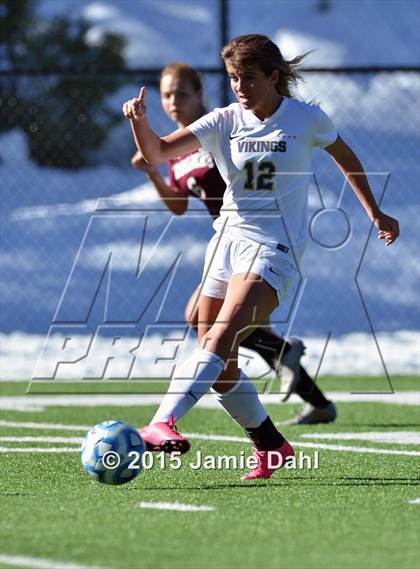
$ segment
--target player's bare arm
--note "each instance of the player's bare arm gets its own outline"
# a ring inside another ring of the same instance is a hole
[[[349,182],[353,190],[369,216],[378,230],[378,238],[385,240],[387,246],[391,245],[399,235],[399,226],[398,221],[382,212],[379,208],[370,188],[369,184],[362,165],[353,150],[338,136],[335,142],[324,149],[332,156],[332,157],[341,171]]]
[[[131,163],[134,168],[143,172],[148,175],[152,174],[158,171],[158,168],[154,165],[148,163],[144,159],[140,151],[137,150],[131,159]]]
[[[186,210],[188,206],[188,194],[174,194],[173,190],[168,186],[158,167],[152,165],[145,161],[140,151],[137,151],[133,156],[131,160],[133,167],[144,172],[156,189],[161,199],[169,210],[176,215],[182,215]]]
[[[142,87],[138,97],[128,100],[123,106],[123,113],[130,121],[136,145],[144,158],[149,164],[158,164],[175,157],[200,149],[200,142],[191,132],[188,128],[180,129],[169,135],[161,138],[150,128],[147,119],[147,112],[145,100],[145,88]]]

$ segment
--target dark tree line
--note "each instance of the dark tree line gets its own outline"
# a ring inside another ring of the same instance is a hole
[[[106,100],[125,80],[115,75],[102,76],[104,72],[124,70],[124,39],[117,34],[105,33],[91,46],[87,41],[88,26],[85,21],[70,14],[53,20],[44,20],[36,15],[36,3],[25,0],[0,0],[0,69],[14,72],[0,76],[0,133],[16,128],[22,128],[28,139],[31,158],[39,164],[71,168],[81,167],[86,163],[89,151],[98,148],[103,144],[111,129],[121,118],[121,114],[112,111]],[[50,71],[59,68],[61,72],[31,76],[34,70]]]

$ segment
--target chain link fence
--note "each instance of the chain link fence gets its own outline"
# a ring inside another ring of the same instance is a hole
[[[185,218],[175,218],[164,208],[144,174],[130,168],[130,158],[135,149],[129,127],[121,112],[122,102],[137,94],[140,85],[147,85],[150,122],[158,133],[164,135],[174,129],[160,107],[157,73],[136,73],[100,76],[20,75],[2,76],[0,155],[1,181],[1,333],[21,332],[44,336],[53,322],[87,324],[94,328],[106,321],[121,323],[129,321],[139,333],[155,321],[183,323],[184,305],[200,279],[206,243],[212,234],[211,221],[199,201],[192,198]],[[386,251],[370,231],[370,223],[347,187],[343,189],[343,177],[324,152],[316,152],[309,200],[310,218],[321,209],[331,209],[330,222],[316,226],[322,238],[310,241],[302,270],[308,279],[291,327],[292,300],[273,316],[279,333],[292,329],[296,335],[382,331],[418,328],[418,225],[419,167],[418,163],[419,101],[419,71],[323,72],[314,70],[304,73],[298,96],[321,104],[341,134],[361,158],[377,198],[382,200],[384,210],[400,220],[402,236],[398,244]],[[223,105],[223,73],[205,69],[203,76],[207,109]],[[319,247],[319,243],[333,243],[343,229],[336,209],[342,193],[341,206],[348,214],[353,235],[345,248]],[[139,283],[134,278],[150,254],[149,272]],[[176,265],[172,281],[167,272]]]

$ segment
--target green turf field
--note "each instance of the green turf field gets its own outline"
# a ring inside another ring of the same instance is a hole
[[[192,451],[184,456],[181,470],[155,468],[143,472],[131,483],[118,487],[99,485],[82,470],[78,450],[44,452],[48,449],[77,449],[85,427],[107,419],[121,419],[136,426],[146,423],[151,417],[154,406],[55,406],[50,403],[42,409],[13,410],[13,405],[25,399],[26,383],[3,383],[1,387],[3,400],[0,447],[15,450],[1,453],[2,506],[1,541],[2,567],[41,567],[39,559],[47,560],[45,567],[98,567],[114,569],[260,568],[333,569],[368,568],[417,569],[420,565],[419,539],[420,531],[419,445],[412,433],[420,430],[419,408],[413,405],[360,402],[338,402],[339,416],[335,424],[306,427],[285,427],[282,431],[298,450],[313,458],[319,444],[319,470],[280,470],[268,481],[247,482],[239,480],[243,471],[191,469],[189,464],[199,448],[207,455],[238,455],[250,447],[245,441],[211,440],[211,435],[243,437],[242,433],[221,410],[195,409],[179,424],[181,431],[191,433]],[[329,391],[374,389],[386,384],[381,379],[325,378],[320,385]],[[178,503],[213,508],[209,511],[177,511],[141,509],[139,502]],[[295,413],[298,404],[270,405],[269,411],[274,421],[283,421]],[[417,378],[392,378],[396,392],[419,390]],[[354,438],[368,433],[378,437],[394,433],[390,442]],[[342,439],[317,439],[314,435],[341,434]],[[29,558],[28,565],[18,565],[19,557]]]

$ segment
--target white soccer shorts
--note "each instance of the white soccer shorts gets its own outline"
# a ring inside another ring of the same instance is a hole
[[[207,247],[201,287],[201,294],[214,298],[225,298],[230,277],[235,274],[254,273],[261,277],[276,290],[279,302],[285,299],[289,287],[298,274],[295,266],[289,261],[288,247],[262,244],[247,238],[216,233],[210,241]]]

